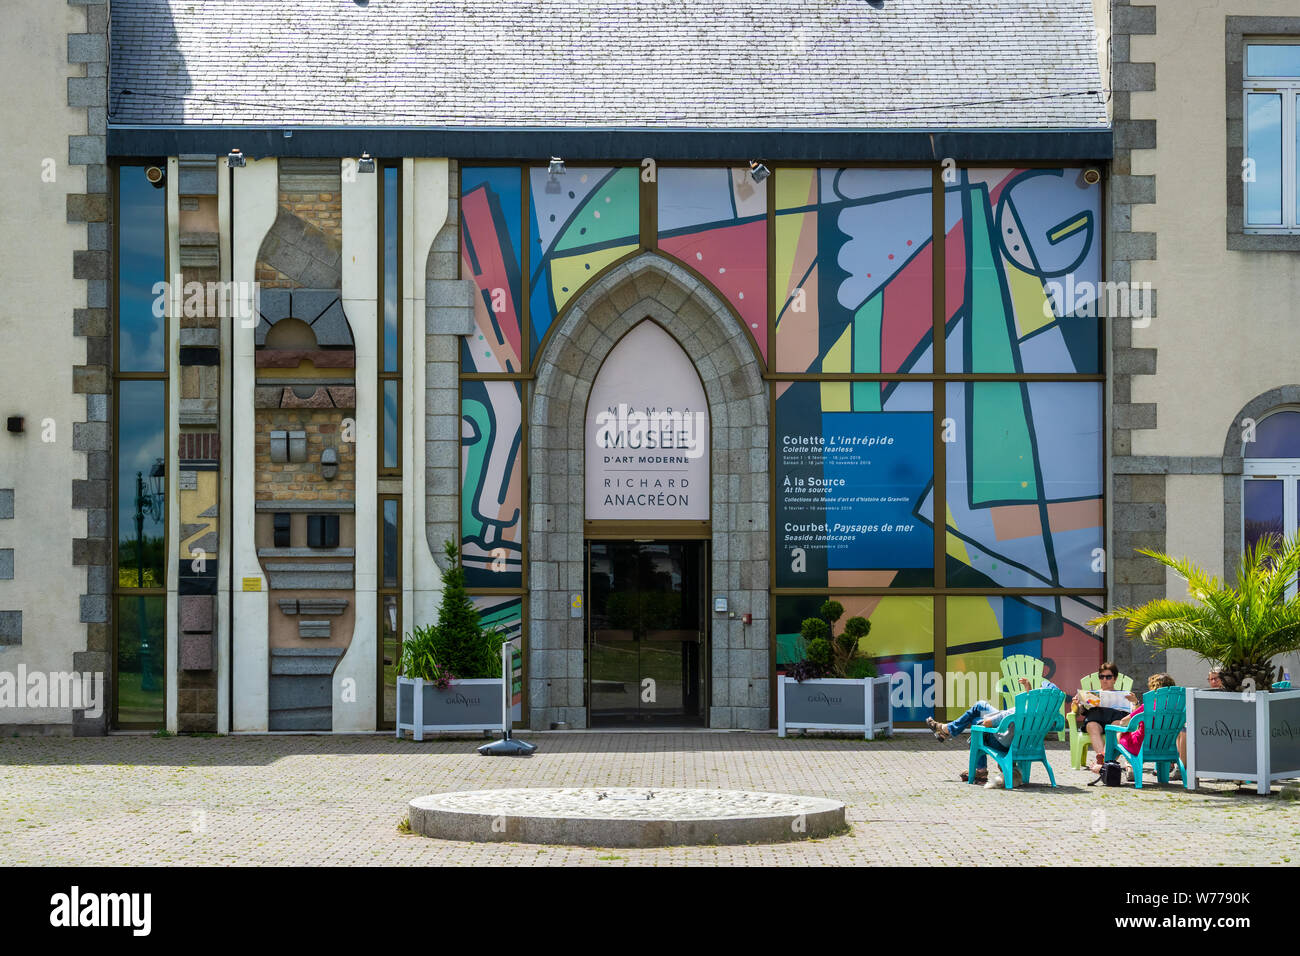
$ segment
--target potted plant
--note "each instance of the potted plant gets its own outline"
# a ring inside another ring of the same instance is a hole
[[[404,638],[397,682],[397,737],[410,729],[418,741],[426,731],[490,731],[502,729],[505,701],[509,699],[508,676],[503,672],[502,649],[506,639],[503,631],[484,628],[465,590],[464,575],[456,545],[449,540],[443,545],[447,560],[442,575],[443,592],[436,625],[418,626]]]
[[[1123,619],[1127,636],[1163,650],[1188,649],[1204,660],[1221,666],[1222,691],[1187,689],[1187,775],[1192,786],[1197,776],[1256,781],[1260,792],[1267,794],[1271,780],[1300,776],[1300,691],[1273,690],[1276,670],[1271,660],[1276,656],[1300,650],[1300,596],[1286,596],[1300,569],[1300,540],[1266,535],[1244,553],[1232,587],[1188,561],[1150,550],[1140,550],[1185,580],[1193,602],[1159,598],[1137,607],[1121,607],[1088,622],[1095,627]]]
[[[874,661],[864,653],[862,643],[871,630],[870,620],[857,616],[847,619],[840,634],[834,634],[835,625],[843,615],[845,609],[838,601],[827,600],[820,607],[817,616],[805,619],[799,628],[804,647],[804,659],[794,664],[778,682],[778,734],[784,737],[787,729],[828,729],[860,731],[870,740],[878,729],[892,732],[892,712],[889,700],[890,678],[879,676]]]

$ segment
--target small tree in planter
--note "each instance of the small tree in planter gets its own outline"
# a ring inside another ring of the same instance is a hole
[[[509,697],[509,680],[503,680],[502,650],[506,639],[504,631],[483,628],[475,607],[467,595],[457,547],[449,540],[444,546],[447,562],[442,574],[443,591],[437,624],[418,627],[404,638],[398,682],[397,736],[405,729],[414,731],[416,739],[421,741],[424,730],[493,729],[500,727]]]
[[[407,677],[421,677],[445,688],[447,679],[491,679],[499,676],[501,669],[501,649],[505,639],[503,632],[482,627],[477,610],[467,595],[457,546],[446,540],[443,548],[448,561],[442,575],[443,592],[436,625],[420,627],[404,642],[401,674]]]
[[[791,667],[788,675],[799,682],[825,677],[861,679],[877,676],[877,669],[870,658],[860,654],[860,642],[870,632],[870,622],[864,617],[854,617],[846,621],[843,632],[837,636],[833,635],[833,626],[845,612],[842,603],[828,599],[820,606],[817,617],[806,619],[802,622],[800,632],[805,644],[805,658]]]
[[[855,616],[844,622],[841,633],[835,634],[835,627],[845,610],[838,601],[827,600],[819,607],[817,616],[802,621],[800,633],[804,641],[804,659],[792,665],[778,683],[778,733],[784,737],[788,728],[803,730],[861,731],[868,740],[877,732],[891,733],[893,724],[889,693],[889,678],[878,677],[876,665],[864,652],[862,642],[872,627],[865,617]]]
[[[1138,607],[1121,607],[1087,622],[1096,628],[1113,621],[1125,621],[1128,636],[1161,649],[1187,649],[1209,662],[1222,664],[1221,680],[1225,689],[1233,692],[1253,688],[1269,691],[1276,673],[1271,658],[1300,649],[1300,596],[1287,598],[1286,591],[1300,570],[1300,541],[1265,534],[1253,548],[1247,548],[1237,570],[1235,587],[1228,586],[1191,562],[1151,550],[1137,549],[1173,571],[1187,583],[1188,591],[1197,603],[1158,598]]]

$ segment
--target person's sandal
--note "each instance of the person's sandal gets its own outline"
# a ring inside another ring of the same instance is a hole
[[[936,739],[942,742],[948,740],[951,735],[948,731],[946,724],[935,721],[933,717],[926,717],[926,726],[932,731]]]
[[[982,783],[987,781],[988,773],[987,769],[982,769],[976,771],[976,783]],[[960,773],[960,780],[963,782],[969,782],[969,776],[968,771],[965,770]]]

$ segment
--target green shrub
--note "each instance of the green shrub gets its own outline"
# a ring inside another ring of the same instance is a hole
[[[824,668],[829,667],[833,656],[830,642],[824,638],[817,638],[808,643],[806,653],[807,660]]]
[[[862,652],[861,642],[871,631],[870,621],[859,615],[846,620],[842,634],[833,637],[833,626],[845,612],[842,603],[828,599],[820,605],[818,616],[804,619],[801,624],[800,633],[805,645],[804,660],[795,664],[790,673],[799,681],[816,676],[858,679],[877,676],[876,664]]]
[[[442,669],[437,660],[436,645],[437,636],[435,626],[416,626],[413,633],[407,634],[402,644],[399,671],[401,675],[408,678],[434,681],[441,678]]]
[[[872,659],[860,656],[851,659],[845,668],[845,676],[852,679],[873,678],[878,676],[878,668]]]
[[[404,638],[401,661],[402,676],[437,681],[451,677],[462,679],[491,679],[501,676],[501,650],[506,638],[503,631],[483,628],[476,609],[466,593],[463,569],[460,565],[458,548],[452,541],[445,541],[444,546],[447,562],[442,574],[443,592],[436,625],[418,627]]]
[[[800,632],[806,646],[817,640],[826,640],[830,638],[831,632],[829,624],[820,618],[807,618],[801,623]]]

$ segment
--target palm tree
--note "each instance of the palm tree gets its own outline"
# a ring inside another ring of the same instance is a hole
[[[1247,547],[1236,573],[1235,587],[1230,587],[1191,562],[1151,550],[1139,549],[1184,579],[1196,603],[1158,598],[1139,607],[1120,607],[1087,623],[1097,628],[1112,621],[1127,620],[1126,634],[1157,648],[1190,650],[1208,662],[1221,664],[1223,688],[1232,691],[1254,688],[1269,689],[1274,679],[1273,657],[1300,649],[1300,595],[1288,598],[1286,593],[1300,571],[1300,540],[1265,534],[1253,548]]]

